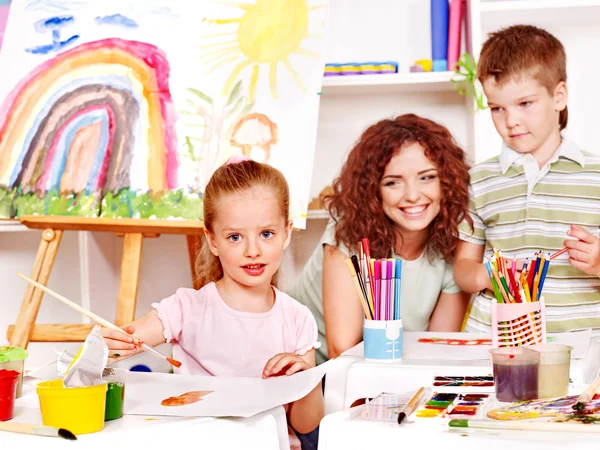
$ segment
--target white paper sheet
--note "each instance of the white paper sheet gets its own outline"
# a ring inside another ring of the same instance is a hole
[[[422,332],[405,332],[403,336],[404,353],[404,359],[433,360],[454,360],[459,361],[482,360],[488,360],[490,357],[489,351],[492,347],[491,344],[471,345],[453,345],[433,343],[427,343],[419,342],[420,338],[429,339],[434,338],[473,341],[480,339],[491,339],[490,335],[482,333],[462,333],[458,332],[452,333]]]
[[[304,397],[317,386],[327,371],[337,363],[335,359],[309,370],[301,372],[289,377],[283,376],[268,379],[252,378],[217,377],[132,372],[128,374],[125,391],[124,413],[138,415],[211,417],[249,417],[272,408],[290,403]],[[161,402],[165,399],[192,391],[214,391],[195,403],[182,406],[162,406]]]

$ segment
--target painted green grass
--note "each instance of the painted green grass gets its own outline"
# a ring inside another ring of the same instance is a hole
[[[18,189],[9,190],[5,187],[0,187],[0,218],[19,217],[23,215],[51,215],[114,218],[184,219],[195,220],[202,218],[202,199],[200,194],[184,194],[183,190],[167,191],[161,195],[153,196],[149,193],[137,193],[125,188],[115,195],[109,192],[100,202],[100,194],[61,194],[57,191],[51,191],[41,198],[35,193],[24,194]]]

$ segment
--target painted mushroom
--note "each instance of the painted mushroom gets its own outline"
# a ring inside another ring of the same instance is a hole
[[[270,156],[270,146],[277,143],[277,125],[270,120],[266,115],[258,113],[253,113],[244,117],[236,124],[231,137],[230,144],[235,147],[241,148],[243,154],[258,162],[268,163]]]

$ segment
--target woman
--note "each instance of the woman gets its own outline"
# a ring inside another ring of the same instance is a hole
[[[369,238],[372,258],[398,257],[403,259],[401,315],[405,331],[459,331],[470,296],[460,291],[454,282],[452,274],[452,262],[458,239],[458,224],[463,220],[470,221],[467,211],[469,174],[464,152],[459,148],[446,128],[430,120],[408,113],[391,120],[383,120],[369,127],[352,150],[333,185],[334,193],[328,200],[327,206],[332,218],[319,244],[290,293],[295,298],[309,307],[318,321],[320,335],[328,345],[326,349],[322,345],[318,358],[319,362],[335,357],[362,341],[363,312],[344,260],[357,251],[361,238]]]

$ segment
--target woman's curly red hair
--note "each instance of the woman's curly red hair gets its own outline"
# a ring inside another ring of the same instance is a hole
[[[395,154],[406,145],[418,142],[425,150],[425,156],[436,165],[442,189],[440,212],[431,223],[427,251],[430,258],[440,254],[447,263],[452,262],[459,238],[458,225],[465,218],[472,227],[472,221],[468,213],[468,200],[469,170],[464,151],[458,146],[450,133],[444,126],[413,114],[406,114],[391,120],[383,120],[369,127],[361,136],[349,155],[333,185],[334,193],[329,197],[327,206],[332,217],[336,218],[335,240],[356,251],[358,242],[365,237],[369,239],[371,256],[375,258],[389,258],[399,236],[395,223],[385,215],[381,203],[380,184],[385,168]]]

